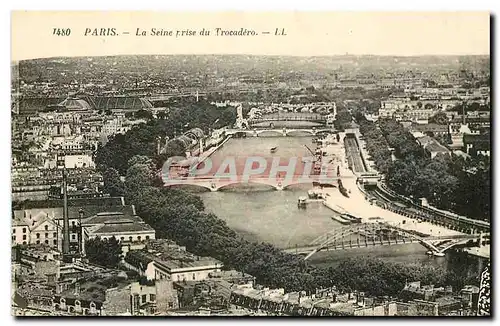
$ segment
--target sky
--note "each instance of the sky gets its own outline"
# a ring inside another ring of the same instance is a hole
[[[490,17],[488,12],[272,12],[215,12],[211,13],[165,12],[36,12],[12,12],[11,57],[13,61],[36,58],[68,56],[91,56],[133,54],[234,54],[311,56],[353,54],[389,55],[402,56],[435,55],[490,55]],[[223,30],[237,30],[244,29],[257,32],[257,36],[219,36],[215,34],[216,28]],[[99,36],[85,35],[85,31],[93,31],[97,29],[115,29],[116,36]],[[165,31],[172,31],[172,36],[150,36],[152,28]],[[72,31],[69,36],[54,35],[54,27]],[[197,35],[176,37],[177,31],[191,30]],[[212,32],[209,36],[198,35],[203,28]],[[286,36],[274,36],[276,30],[285,30]],[[142,36],[142,30],[147,34]]]

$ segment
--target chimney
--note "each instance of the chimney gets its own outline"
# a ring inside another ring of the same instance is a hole
[[[74,294],[78,296],[80,293],[80,284],[81,283],[77,282],[75,284],[75,292]]]
[[[64,259],[67,263],[70,258],[69,255],[70,248],[69,237],[70,239],[69,224],[68,208],[67,197],[67,173],[65,167],[63,170],[63,196],[64,200],[63,217],[63,255]]]
[[[79,222],[77,228],[78,246],[78,250],[80,255],[82,255],[83,249],[83,235],[82,224],[82,220],[84,216],[84,210],[81,208],[79,211]]]

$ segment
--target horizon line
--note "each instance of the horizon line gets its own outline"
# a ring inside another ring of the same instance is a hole
[[[233,53],[220,54],[214,53],[195,54],[183,53],[178,54],[132,54],[90,55],[60,56],[34,57],[34,58],[21,59],[15,60],[11,59],[11,63],[25,61],[47,59],[60,59],[83,58],[90,57],[94,58],[105,57],[134,56],[202,56],[243,56],[266,57],[283,57],[306,58],[345,57],[383,57],[390,58],[399,57],[406,58],[429,57],[491,57],[491,53],[483,54],[479,53],[459,54],[452,53],[446,54],[409,54],[405,55],[401,54],[372,54],[368,53],[360,54],[355,53],[335,54],[302,55],[298,54],[255,54]]]

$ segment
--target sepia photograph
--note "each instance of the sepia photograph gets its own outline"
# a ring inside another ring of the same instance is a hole
[[[165,12],[15,11],[11,13],[10,169],[11,205],[11,315],[18,317],[180,317],[452,317],[490,318],[491,195],[491,107],[490,12]]]

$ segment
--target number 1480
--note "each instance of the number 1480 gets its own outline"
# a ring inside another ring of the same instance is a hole
[[[53,35],[60,36],[69,36],[71,33],[71,29],[67,28],[65,29],[57,28],[53,28]]]

